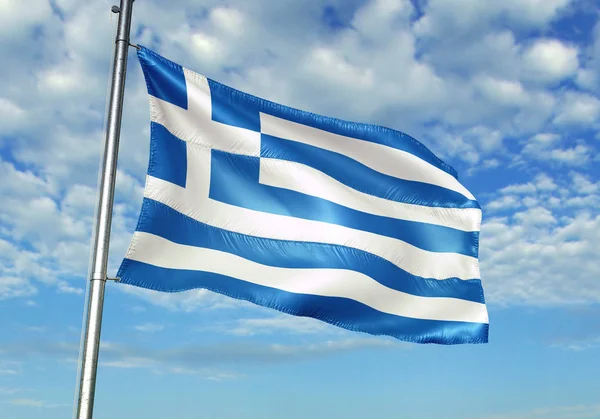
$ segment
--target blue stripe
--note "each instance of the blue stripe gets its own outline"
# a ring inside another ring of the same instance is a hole
[[[233,254],[263,265],[286,268],[306,268],[345,269],[363,273],[386,287],[417,296],[457,298],[475,302],[484,303],[483,291],[480,279],[463,280],[456,278],[440,280],[415,276],[401,269],[392,263],[378,256],[361,250],[339,245],[260,238],[233,232],[208,225],[186,216],[159,202],[146,198],[143,202],[139,221],[136,230],[160,236],[179,244],[213,249]]]
[[[185,142],[172,134],[162,125],[151,121],[151,133],[150,156],[148,170],[149,175],[175,184],[184,187],[186,186],[187,172],[187,146]]]
[[[185,78],[182,66],[167,59],[144,47],[142,47],[136,52],[141,65],[149,94],[155,97],[178,106],[187,110],[187,90]]]
[[[414,319],[383,313],[354,300],[337,297],[326,297],[292,293],[269,287],[258,285],[241,280],[218,274],[206,272],[163,268],[131,260],[124,259],[118,274],[122,283],[159,291],[174,292],[201,288],[293,315],[314,318],[348,330],[367,333],[374,335],[387,335],[401,340],[419,343],[453,344],[488,343],[488,324]]]
[[[424,206],[448,208],[480,208],[479,203],[466,197],[458,192],[435,185],[421,182],[399,179],[379,172],[353,159],[341,154],[313,146],[268,135],[262,133],[261,140],[261,157],[291,161],[304,164],[320,171],[348,186],[361,192],[393,201]]]
[[[207,78],[211,92],[212,108],[212,117],[215,121],[260,132],[260,112],[340,135],[384,145],[408,152],[456,177],[457,173],[453,168],[434,155],[426,146],[407,134],[385,127],[342,120],[299,110],[259,98],[224,85]],[[155,96],[187,109],[187,95],[182,67],[142,46],[137,52],[145,75],[149,93]]]
[[[448,252],[477,257],[479,231],[467,232],[443,226],[379,216],[351,209],[320,198],[290,190],[259,184],[260,157],[233,154],[213,149],[211,159],[210,198],[228,204],[263,212],[336,224],[401,240],[424,250],[435,252]]]

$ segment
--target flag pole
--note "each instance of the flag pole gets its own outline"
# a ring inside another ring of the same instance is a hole
[[[107,126],[104,149],[97,217],[92,252],[90,286],[87,309],[87,315],[83,340],[83,354],[81,358],[79,371],[79,383],[76,414],[77,419],[92,419],[96,381],[105,286],[107,278],[107,271],[110,233],[111,227],[120,133],[128,53],[130,42],[130,30],[133,4],[134,0],[120,0],[120,7],[113,6],[112,11],[119,14],[116,38],[111,88],[107,116]]]

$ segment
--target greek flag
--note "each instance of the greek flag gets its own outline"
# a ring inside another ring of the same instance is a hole
[[[487,342],[489,322],[478,265],[478,256],[481,209],[473,195],[457,180],[456,172],[412,137],[384,127],[339,120],[294,109],[246,94],[191,71],[143,47],[137,51],[149,94],[151,125],[151,146],[145,190],[138,224],[117,276],[122,283],[164,292],[174,292],[202,288],[296,316],[311,317],[349,330],[387,336],[416,343],[458,344]]]

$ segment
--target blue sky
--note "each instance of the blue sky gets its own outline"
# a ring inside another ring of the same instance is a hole
[[[600,417],[600,198],[600,9],[593,0],[415,0],[245,1],[139,0],[135,2],[132,39],[197,72],[257,96],[329,116],[389,126],[416,137],[457,170],[461,181],[482,203],[481,272],[490,314],[490,344],[450,347],[409,344],[340,330],[314,320],[287,316],[203,291],[164,295],[109,282],[107,289],[95,418],[338,418],[560,419]],[[62,418],[71,414],[77,374],[77,363],[105,110],[116,17],[107,1],[33,0],[25,8],[15,0],[0,0],[0,200],[0,418]],[[133,232],[141,203],[148,156],[149,116],[144,81],[133,49],[129,62],[109,270],[114,275]]]

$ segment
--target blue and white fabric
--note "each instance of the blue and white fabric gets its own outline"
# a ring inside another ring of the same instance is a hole
[[[478,265],[481,208],[472,194],[458,181],[456,172],[412,137],[388,128],[340,120],[297,110],[249,95],[209,79],[142,47],[138,52],[149,95],[151,127],[150,157],[142,207],[137,227],[118,274],[121,283],[167,292],[202,288],[294,315],[315,318],[350,330],[393,337],[410,342],[448,344],[488,342],[488,317]]]

